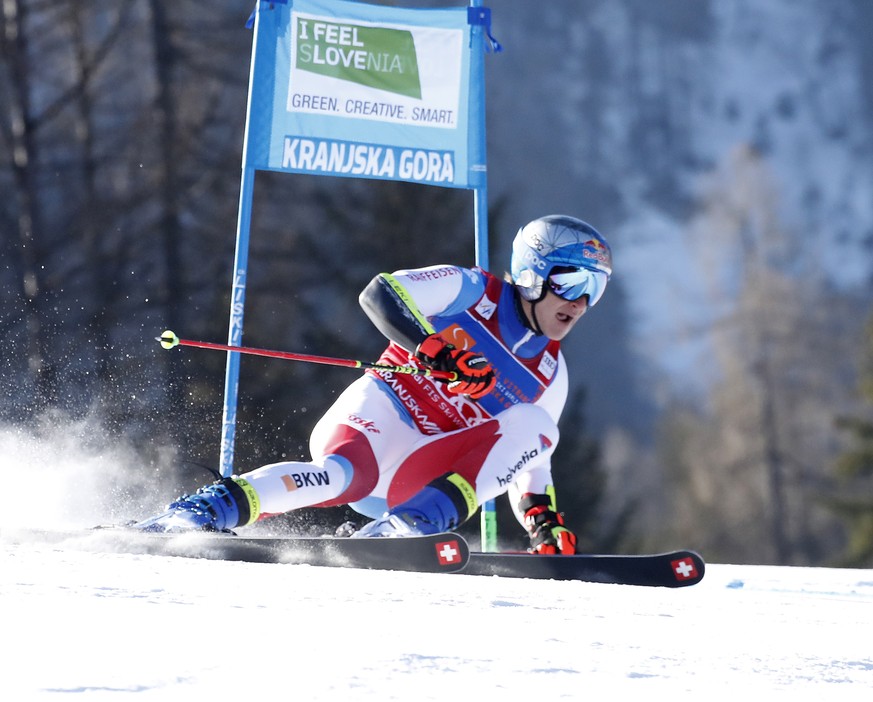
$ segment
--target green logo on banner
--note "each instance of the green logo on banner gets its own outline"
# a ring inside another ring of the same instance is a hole
[[[297,68],[326,76],[344,80],[414,98],[421,99],[421,88],[414,42],[411,32],[405,30],[325,22],[298,18],[297,25]]]

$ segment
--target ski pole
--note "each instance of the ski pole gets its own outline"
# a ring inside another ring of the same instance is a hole
[[[412,375],[424,375],[439,380],[451,382],[457,379],[457,374],[449,371],[442,371],[406,365],[390,365],[350,359],[337,358],[255,348],[181,339],[172,330],[165,330],[161,336],[155,338],[163,348],[168,349],[178,346],[185,346],[208,349],[235,352],[245,354],[343,367],[372,369]]]

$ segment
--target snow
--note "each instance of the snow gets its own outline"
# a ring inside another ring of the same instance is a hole
[[[175,495],[153,469],[143,465],[131,448],[106,438],[92,423],[61,421],[30,432],[0,428],[0,452],[11,486],[0,513],[0,699],[15,702],[70,699],[82,702],[128,699],[197,702],[266,698],[360,702],[498,699],[506,702],[563,699],[708,699],[868,701],[873,698],[873,652],[868,641],[873,622],[873,571],[710,564],[702,584],[678,590],[454,575],[342,570],[298,565],[254,564],[74,550],[20,539],[20,528],[73,528],[148,516]]]
[[[759,566],[710,565],[703,583],[682,590],[455,575],[346,570],[298,565],[274,565],[80,551],[34,542],[16,544],[6,526],[0,532],[0,639],[3,647],[0,694],[4,700],[223,700],[264,698],[318,700],[438,700],[492,698],[507,700],[567,699],[690,699],[706,693],[708,699],[870,700],[873,692],[873,655],[868,641],[873,619],[873,571]]]

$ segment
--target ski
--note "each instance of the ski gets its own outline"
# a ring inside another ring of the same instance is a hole
[[[462,573],[466,575],[487,575],[503,577],[583,581],[587,582],[674,588],[690,586],[700,582],[704,578],[705,562],[696,552],[684,550],[679,550],[665,553],[638,555],[539,555],[523,553],[471,553],[469,561]]]
[[[53,543],[63,547],[94,551],[285,564],[304,564],[320,566],[435,573],[439,572],[510,578],[545,579],[673,588],[694,585],[703,579],[706,565],[697,552],[682,550],[658,554],[632,555],[541,555],[522,553],[493,553],[471,552],[464,538],[453,533],[397,538],[297,537],[246,536],[204,532],[170,533],[146,533],[121,527],[99,527],[80,531],[45,531],[23,530],[4,534],[4,540],[23,543],[37,541]]]
[[[435,573],[442,572],[448,573],[462,570],[469,558],[469,548],[463,537],[449,533],[401,538],[272,537],[200,532],[174,533],[145,533],[121,527],[101,527],[96,529],[69,532],[31,531],[18,532],[17,542],[35,541],[50,542],[65,547],[93,551],[283,564],[304,564],[320,566]]]

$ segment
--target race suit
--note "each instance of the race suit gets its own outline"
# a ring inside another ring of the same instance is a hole
[[[244,475],[259,495],[262,513],[280,513],[306,506],[351,505],[357,512],[374,518],[416,493],[432,480],[450,471],[461,474],[475,489],[479,504],[507,492],[518,520],[517,498],[524,493],[552,494],[551,457],[559,437],[557,423],[567,397],[567,373],[558,342],[536,334],[526,324],[513,286],[482,270],[440,265],[379,275],[362,295],[362,306],[390,342],[379,360],[386,365],[422,365],[414,358],[415,344],[434,330],[457,348],[470,349],[485,356],[494,368],[497,386],[479,401],[448,392],[446,384],[423,375],[370,370],[349,386],[317,423],[310,438],[311,462],[275,462]]]

